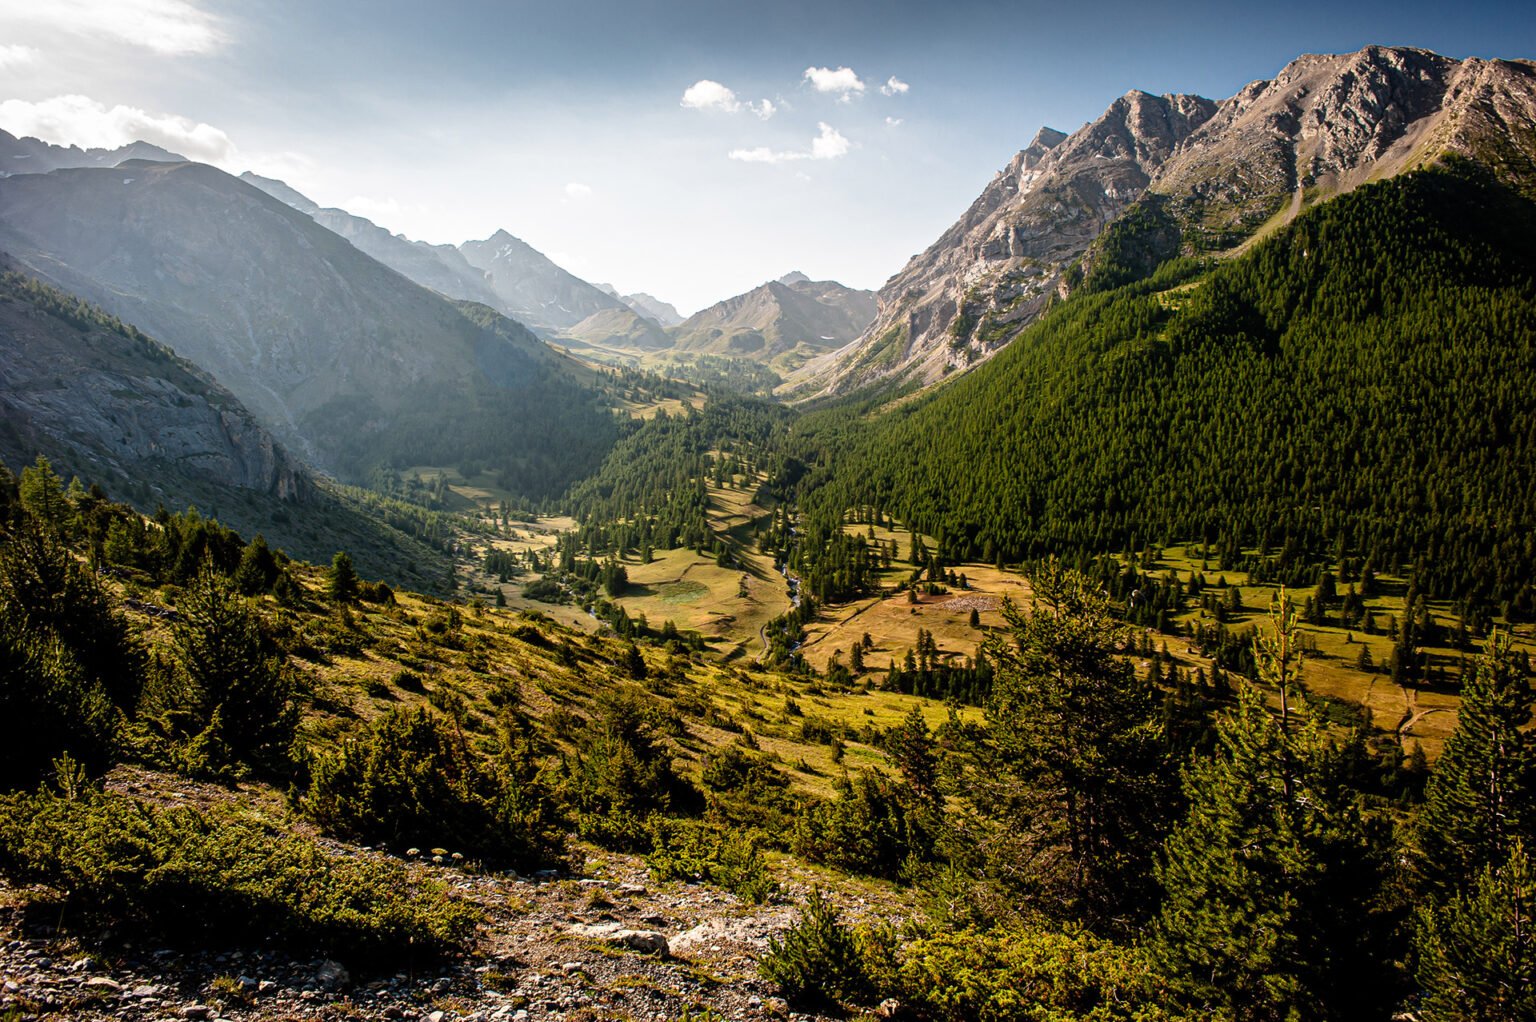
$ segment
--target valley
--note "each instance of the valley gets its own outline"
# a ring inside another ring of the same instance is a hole
[[[1530,849],[1536,846],[1536,64],[1372,45],[1304,56],[1220,99],[1131,89],[1074,133],[1041,127],[957,219],[876,291],[793,272],[681,311],[658,289],[593,284],[489,217],[516,207],[549,237],[548,208],[616,230],[630,220],[607,189],[570,176],[536,203],[470,211],[488,220],[461,244],[423,242],[383,226],[430,210],[359,194],[348,205],[380,221],[310,199],[334,173],[301,159],[261,174],[151,141],[66,146],[0,130],[0,1020],[1322,1022],[1524,1020],[1533,1012]],[[791,101],[701,78],[674,114],[768,132],[805,103],[852,111],[904,100],[906,80],[809,67]],[[784,172],[795,188],[868,158],[898,168],[822,119],[809,149],[722,149],[733,170]],[[738,240],[699,248],[697,274]]]

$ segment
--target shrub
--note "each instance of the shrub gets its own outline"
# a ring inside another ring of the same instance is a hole
[[[41,792],[0,798],[0,872],[17,883],[42,884],[67,892],[69,908],[94,922],[115,923],[171,941],[192,945],[253,943],[268,940],[365,965],[381,966],[446,955],[462,949],[474,933],[476,913],[435,884],[413,885],[399,864],[332,855],[307,839],[274,832],[224,809],[207,813],[184,807],[157,809],[122,795],[91,791],[72,799]]]
[[[910,790],[879,774],[865,773],[852,782],[843,781],[837,799],[816,803],[803,810],[795,824],[792,849],[796,855],[850,871],[897,880],[909,857],[931,850],[933,843],[923,822],[924,808]]]
[[[764,977],[779,984],[789,998],[814,1005],[823,1005],[833,1002],[866,1002],[874,993],[868,967],[853,934],[840,920],[836,909],[817,889],[811,892],[797,922],[785,934],[782,940],[772,938],[759,966]]]
[[[892,975],[882,977],[881,994],[895,996],[923,1018],[939,1022],[1034,1022],[1047,1019],[1077,1019],[1086,1022],[1170,1022],[1187,1017],[1163,1006],[1172,996],[1160,986],[1143,952],[1119,946],[1081,931],[1063,932],[1009,928],[984,932],[968,931],[940,933],[910,942],[904,947]]]
[[[777,885],[769,876],[764,858],[756,840],[752,835],[735,830],[722,830],[697,821],[655,819],[652,828],[653,848],[646,861],[654,877],[659,880],[677,879],[708,882],[751,902],[761,904],[777,892]]]
[[[26,787],[44,778],[54,758],[68,753],[94,770],[105,766],[115,749],[115,714],[103,688],[86,677],[65,647],[53,638],[15,631],[8,622],[0,622],[0,720],[5,721],[7,734],[0,744],[0,789]]]
[[[544,787],[532,776],[515,777],[473,752],[462,733],[446,719],[423,708],[395,709],[378,720],[365,735],[346,744],[337,754],[317,757],[308,790],[300,801],[304,814],[337,837],[399,848],[410,845],[447,847],[493,864],[541,866],[564,851],[554,808]]]

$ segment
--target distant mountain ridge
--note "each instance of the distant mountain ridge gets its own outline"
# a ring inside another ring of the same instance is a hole
[[[527,243],[503,230],[499,230],[486,240],[465,242],[457,248],[470,265],[482,272],[485,281],[497,299],[497,308],[521,322],[539,329],[557,331],[574,326],[597,312],[630,310],[626,303],[561,268]]]
[[[113,167],[127,160],[138,159],[165,162],[186,162],[185,157],[150,143],[138,141],[113,149],[97,148],[83,149],[77,146],[57,146],[29,136],[19,138],[0,129],[0,177],[16,174],[46,173],[57,169],[85,167]]]
[[[1452,157],[1473,159],[1518,189],[1529,191],[1536,180],[1536,66],[1527,61],[1454,60],[1421,50],[1372,46],[1352,54],[1302,56],[1270,80],[1257,81],[1221,103],[1189,95],[1152,96],[1135,90],[1115,101],[1103,116],[1069,136],[1046,129],[997,176],[961,219],[879,290],[879,316],[853,345],[810,362],[788,384],[797,396],[845,392],[884,381],[909,380],[926,383],[990,357],[1055,299],[1108,265],[1120,275],[1140,273],[1173,254],[1227,251],[1292,219],[1300,211],[1360,185]],[[1135,222],[1104,230],[1135,207]]]
[[[483,241],[470,241],[458,246],[429,244],[390,232],[367,219],[341,209],[323,208],[283,182],[246,172],[241,179],[315,219],[321,225],[352,242],[358,249],[417,283],[456,300],[472,301],[487,305],[529,327],[550,335],[571,327],[598,312],[613,313],[631,308],[623,298],[573,276],[525,243],[502,230]]]
[[[669,328],[682,322],[684,318],[673,305],[645,293],[622,295],[611,285],[597,282],[594,286],[613,297],[617,298],[638,314],[652,320],[664,328]]]
[[[469,458],[504,469],[510,489],[535,495],[556,489],[604,450],[615,429],[610,414],[588,387],[590,374],[519,325],[482,306],[458,306],[375,260],[315,220],[242,181],[202,164],[131,161],[112,170],[72,169],[0,179],[0,246],[49,282],[89,300],[170,344],[230,390],[288,445],[328,470],[359,480],[380,463],[430,464]]]
[[[782,371],[792,370],[816,355],[838,348],[860,335],[876,313],[875,293],[846,287],[834,281],[812,281],[804,274],[795,272],[700,311],[670,330],[676,351],[730,356],[762,362]]]

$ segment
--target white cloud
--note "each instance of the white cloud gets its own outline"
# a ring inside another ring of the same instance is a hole
[[[865,84],[852,69],[845,67],[835,69],[811,67],[806,69],[803,76],[818,92],[836,94],[839,99],[846,102],[856,95],[862,95],[865,90]]]
[[[29,46],[16,44],[0,45],[0,71],[35,63],[39,55],[38,50]]]
[[[195,0],[21,0],[0,4],[0,25],[50,29],[75,35],[104,37],[167,55],[204,54],[213,52],[224,44],[226,37],[219,21],[201,8]]]
[[[886,125],[890,127],[898,127],[904,123],[904,119],[888,116],[885,119]]]
[[[683,94],[680,105],[685,108],[701,110],[716,110],[733,114],[746,110],[763,120],[771,118],[780,109],[775,103],[766,98],[756,102],[742,102],[733,90],[721,83],[707,79],[696,81]]]
[[[86,96],[64,95],[37,102],[9,100],[0,103],[0,127],[17,136],[34,136],[54,144],[114,148],[139,140],[152,143],[202,162],[226,164],[235,156],[235,146],[226,133],[210,125],[172,114],[153,114],[138,108],[119,105],[110,108]]]
[[[578,200],[584,199],[590,197],[593,193],[593,189],[588,185],[578,182],[569,182],[564,187],[564,193],[569,199]]]
[[[776,164],[806,160],[833,160],[844,156],[851,150],[851,143],[834,128],[822,121],[819,125],[819,135],[811,141],[809,150],[774,150],[768,147],[757,147],[750,149],[736,149],[728,153],[728,158],[741,162]]]
[[[734,113],[742,107],[733,90],[716,81],[705,79],[698,81],[686,89],[681,100],[681,106],[692,109],[704,110],[717,109],[725,112]]]
[[[851,147],[850,142],[835,129],[823,122],[819,124],[819,135],[812,143],[811,158],[819,160],[836,159],[846,155]]]
[[[893,96],[906,93],[910,90],[910,85],[894,76],[891,76],[886,83],[882,86],[880,91],[887,96]]]

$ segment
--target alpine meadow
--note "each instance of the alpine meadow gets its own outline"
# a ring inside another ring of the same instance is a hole
[[[666,4],[232,4],[214,0],[0,3],[0,1021],[773,1022],[1534,1022],[1536,986],[1536,17],[1519,5],[1314,4],[1280,14],[1223,4],[1066,10],[1033,3]]]

